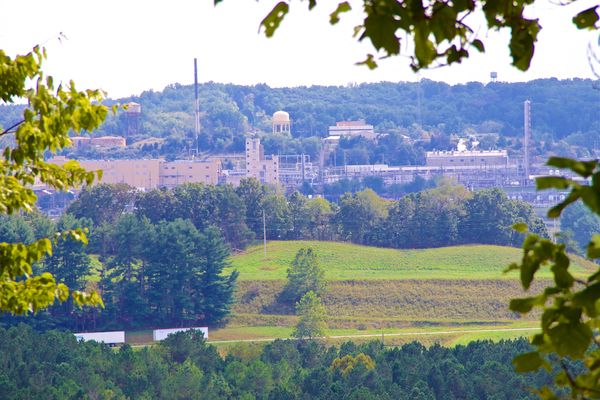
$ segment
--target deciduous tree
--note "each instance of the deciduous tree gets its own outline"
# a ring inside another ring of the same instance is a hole
[[[292,304],[300,300],[307,292],[311,291],[317,295],[323,295],[325,288],[324,272],[318,262],[317,254],[310,248],[306,249],[302,247],[296,254],[295,258],[287,272],[288,281],[283,291],[282,296],[284,300]]]
[[[30,212],[35,208],[36,196],[31,187],[36,181],[60,190],[64,190],[84,184],[91,184],[100,173],[86,172],[75,160],[59,166],[44,161],[44,152],[55,152],[71,145],[69,132],[91,131],[99,126],[108,113],[108,109],[100,103],[104,96],[100,91],[77,91],[73,82],[56,86],[52,77],[43,74],[42,63],[45,57],[45,50],[36,46],[31,53],[11,57],[0,49],[0,102],[9,103],[26,100],[28,105],[24,110],[22,120],[10,126],[0,128],[0,136],[12,135],[14,144],[5,147],[0,162],[0,214],[13,214],[21,211]],[[101,298],[95,293],[88,295],[79,291],[70,291],[66,285],[57,283],[53,275],[45,271],[38,275],[33,275],[32,264],[40,261],[52,251],[52,240],[45,237],[30,244],[18,243],[0,243],[0,311],[21,314],[38,311],[47,308],[57,300],[64,301],[71,295],[77,304],[101,304]],[[85,241],[84,231],[77,230],[67,234],[70,238]]]
[[[537,17],[531,16],[527,9],[536,0],[501,0],[493,1],[471,0],[452,2],[437,0],[426,2],[419,0],[389,0],[379,1],[369,0],[355,1],[347,0],[331,6],[330,22],[333,26],[338,23],[343,13],[349,12],[353,7],[362,8],[364,16],[362,23],[355,27],[355,36],[359,41],[368,40],[377,53],[368,53],[366,59],[360,63],[375,69],[379,58],[400,55],[403,48],[411,60],[411,66],[414,71],[438,65],[447,65],[460,62],[469,57],[474,50],[485,52],[484,36],[475,25],[484,20],[489,30],[510,30],[508,45],[513,65],[520,70],[527,70],[533,57],[538,34],[542,28]],[[568,15],[578,29],[593,29],[598,27],[599,15],[599,6],[581,2],[573,1],[580,4],[577,14]],[[279,1],[260,24],[267,37],[272,37],[290,10],[290,1]],[[309,0],[308,4],[309,10],[317,6],[318,0]],[[214,0],[216,4],[223,0]]]
[[[326,327],[325,318],[326,320],[326,311],[320,299],[313,291],[309,291],[304,295],[296,305],[296,314],[298,315],[299,319],[292,336],[301,339],[307,338],[311,339],[324,336]]]

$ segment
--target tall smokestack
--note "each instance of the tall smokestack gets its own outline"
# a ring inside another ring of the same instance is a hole
[[[195,147],[196,155],[198,155],[199,147],[200,121],[200,116],[199,95],[198,88],[197,65],[197,60],[198,59],[194,58],[194,78],[195,100]]]
[[[531,162],[531,147],[532,143],[531,128],[531,102],[527,99],[524,103],[524,135],[523,156],[523,160],[525,176],[525,180],[529,179]]]

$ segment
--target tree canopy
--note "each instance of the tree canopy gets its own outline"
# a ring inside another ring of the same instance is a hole
[[[485,45],[479,32],[473,28],[479,19],[484,20],[489,30],[510,30],[510,39],[508,45],[514,66],[523,71],[528,69],[535,50],[535,45],[539,33],[542,28],[538,18],[530,16],[526,8],[536,0],[499,0],[493,1],[477,0],[449,1],[439,0],[425,2],[418,0],[364,0],[360,1],[343,1],[332,7],[329,22],[333,25],[338,23],[342,14],[348,12],[354,7],[361,7],[365,18],[355,29],[355,36],[359,41],[368,40],[377,53],[369,53],[362,63],[372,69],[377,66],[377,60],[381,58],[400,55],[403,47],[411,60],[411,66],[414,71],[438,65],[448,65],[459,62],[468,57],[473,49],[484,53]],[[260,24],[267,38],[273,36],[285,17],[290,11],[290,1],[279,1]],[[598,4],[570,16],[577,29],[597,29],[599,19]],[[318,4],[317,0],[309,0],[307,6],[312,10]],[[215,4],[219,3],[223,0],[215,0]],[[408,46],[403,43],[411,41]]]
[[[101,91],[77,91],[73,82],[55,87],[52,76],[45,76],[42,70],[42,62],[46,55],[44,49],[36,47],[30,53],[12,58],[0,49],[0,100],[8,104],[25,99],[28,105],[23,110],[22,119],[13,125],[0,128],[0,136],[11,136],[12,142],[4,148],[0,162],[0,215],[30,212],[35,209],[36,197],[31,187],[35,183],[43,183],[60,190],[92,183],[102,172],[86,172],[77,162],[71,161],[60,167],[45,161],[44,154],[48,151],[54,153],[70,145],[69,132],[91,131],[97,128],[107,115],[108,109],[99,102],[105,97]],[[33,273],[33,266],[52,252],[52,238],[42,238],[31,243],[0,243],[0,311],[18,314],[34,313],[50,306],[57,300],[66,301],[70,295],[77,304],[101,304],[101,298],[95,293],[88,294],[75,290],[70,292],[69,287],[63,283],[58,283],[50,272]],[[58,241],[70,239],[86,242],[85,232],[79,229],[64,232],[53,239]]]

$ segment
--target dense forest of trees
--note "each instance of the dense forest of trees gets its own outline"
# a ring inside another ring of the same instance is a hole
[[[190,332],[173,335],[157,345],[135,351],[127,344],[117,351],[94,342],[78,343],[73,335],[56,331],[38,333],[22,325],[6,330],[0,329],[0,365],[4,366],[0,372],[0,397],[4,399],[71,399],[80,398],[113,399],[219,399],[225,398],[282,400],[307,399],[376,399],[413,400],[492,399],[521,400],[537,398],[531,389],[553,384],[548,373],[516,374],[510,362],[514,356],[531,348],[526,340],[492,342],[474,342],[468,345],[445,348],[438,345],[427,348],[415,342],[398,348],[385,348],[380,341],[358,345],[348,342],[338,347],[326,347],[313,341],[276,341],[261,347],[232,347],[225,358],[221,357],[215,347],[206,344],[199,333]]]
[[[350,85],[343,87],[321,87],[271,88],[267,85],[239,86],[230,84],[204,83],[200,88],[202,109],[200,147],[203,152],[241,152],[244,146],[244,135],[249,132],[262,133],[266,152],[274,154],[308,154],[315,160],[320,149],[320,138],[326,136],[328,126],[342,120],[364,119],[375,127],[377,132],[386,135],[374,146],[359,138],[342,142],[338,161],[345,157],[347,164],[386,162],[392,164],[418,164],[424,162],[424,150],[452,148],[457,135],[479,134],[480,148],[508,148],[518,152],[521,143],[514,139],[522,135],[523,100],[532,100],[534,138],[537,153],[588,156],[600,141],[600,123],[596,117],[600,94],[591,80],[567,80],[545,79],[522,83],[471,83],[451,86],[443,83],[424,80],[419,83],[385,83]],[[111,101],[123,103],[135,100],[143,106],[139,133],[128,138],[129,144],[150,138],[157,138],[122,151],[103,154],[91,149],[78,155],[83,157],[184,156],[193,138],[193,86],[174,84],[160,92],[148,91],[138,96]],[[271,134],[270,118],[273,112],[280,109],[288,110],[292,119],[292,137]],[[126,135],[126,115],[121,112],[109,118],[93,135]],[[1,106],[0,111],[0,125],[9,126],[18,120],[22,106]]]
[[[237,273],[222,275],[223,269],[228,266],[229,247],[217,227],[209,226],[199,231],[190,220],[176,219],[154,223],[145,218],[139,218],[132,214],[124,214],[103,225],[97,225],[89,218],[78,218],[67,212],[55,223],[39,215],[5,216],[0,219],[0,242],[18,242],[30,243],[37,238],[51,236],[55,232],[78,228],[89,229],[90,241],[88,247],[68,236],[57,239],[52,253],[36,268],[50,272],[60,281],[77,290],[94,289],[102,294],[105,309],[76,307],[71,299],[24,320],[42,329],[61,327],[77,330],[100,330],[182,326],[205,324],[216,325],[229,314]],[[14,324],[24,319],[3,314],[1,325]]]
[[[337,204],[321,198],[309,198],[297,192],[287,196],[253,179],[247,179],[239,187],[186,184],[171,190],[157,190],[141,193],[126,185],[99,185],[83,192],[58,221],[54,222],[38,214],[3,216],[0,220],[0,242],[14,243],[18,242],[31,243],[36,239],[52,236],[54,232],[79,228],[88,229],[89,242],[87,246],[68,237],[57,239],[52,255],[46,258],[40,267],[52,273],[61,281],[76,289],[94,289],[102,293],[106,309],[79,310],[70,300],[30,320],[41,328],[66,327],[73,329],[111,329],[218,324],[228,315],[237,274],[222,276],[231,250],[239,250],[263,236],[263,211],[265,216],[267,240],[341,240],[367,245],[397,248],[423,248],[475,243],[518,246],[524,237],[510,228],[517,222],[526,222],[532,231],[547,237],[546,226],[527,203],[508,199],[498,188],[473,193],[448,181],[439,181],[437,187],[409,194],[396,201],[385,200],[370,189],[342,195]],[[2,322],[11,324],[21,320],[7,317]]]
[[[526,222],[532,231],[547,236],[543,222],[534,212],[531,206],[522,201],[510,200],[500,189],[487,189],[473,194],[461,186],[445,180],[439,181],[437,187],[409,194],[396,201],[385,200],[370,189],[342,195],[337,203],[320,198],[309,198],[297,192],[288,196],[253,179],[245,179],[239,187],[186,184],[171,190],[157,190],[141,193],[122,185],[101,185],[82,193],[67,211],[78,218],[89,218],[98,226],[103,225],[112,230],[116,218],[133,208],[134,214],[155,224],[161,221],[190,220],[198,230],[203,230],[210,226],[216,226],[233,249],[242,249],[255,238],[260,239],[263,235],[263,210],[265,215],[267,240],[346,240],[361,244],[399,248],[416,248],[437,247],[469,243],[492,244],[514,246],[520,245],[523,236],[511,230],[511,226],[518,222]]]

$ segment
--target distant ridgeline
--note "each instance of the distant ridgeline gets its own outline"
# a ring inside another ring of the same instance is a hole
[[[533,116],[533,137],[547,147],[537,151],[557,151],[574,146],[585,148],[599,147],[600,127],[597,116],[600,93],[593,80],[568,80],[547,79],[521,83],[473,83],[452,86],[423,79],[420,83],[383,83],[328,87],[319,86],[288,88],[271,88],[267,85],[243,86],[228,84],[207,83],[200,86],[201,128],[197,144],[200,151],[213,153],[242,151],[244,147],[244,134],[251,132],[266,135],[263,140],[266,154],[307,154],[316,159],[318,150],[310,137],[327,137],[328,127],[339,121],[364,120],[380,134],[417,139],[424,135],[429,139],[419,145],[425,150],[446,150],[450,145],[447,139],[452,134],[493,134],[497,138],[521,137],[523,123],[522,104],[525,99],[531,100]],[[159,92],[149,91],[137,96],[107,102],[125,104],[133,101],[141,106],[132,125],[133,112],[121,111],[107,121],[93,136],[126,136],[128,144],[139,143],[137,147],[129,147],[109,156],[123,158],[144,155],[180,156],[195,147],[194,118],[194,91],[192,86],[173,84]],[[414,163],[419,161],[418,155],[398,154],[400,150],[392,141],[373,148],[365,147],[371,164],[384,159],[391,164]],[[284,108],[291,117],[291,131],[276,132],[272,131],[271,114]],[[0,110],[0,126],[9,126],[20,119],[22,106],[2,106]],[[497,144],[485,140],[479,147],[493,147]],[[98,155],[89,149],[90,159]],[[498,147],[507,147],[501,141]]]

